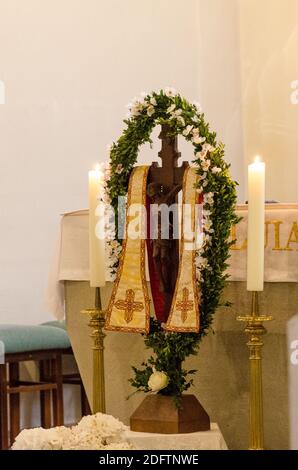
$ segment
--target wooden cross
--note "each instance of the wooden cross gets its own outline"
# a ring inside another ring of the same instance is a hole
[[[160,185],[164,194],[168,194],[177,186],[182,186],[184,173],[189,164],[188,162],[184,161],[180,167],[178,167],[178,160],[181,155],[178,149],[178,140],[177,135],[171,135],[172,131],[171,127],[162,124],[161,133],[158,135],[162,142],[161,150],[158,154],[162,161],[162,167],[156,162],[152,163],[149,174],[148,183],[156,183]],[[169,276],[171,281],[170,289],[164,293],[165,302],[164,307],[164,318],[167,319],[171,306],[175,288],[176,281],[178,273],[179,259],[179,240],[174,240],[169,264],[170,268]],[[173,201],[169,201],[168,205],[170,205],[174,202],[178,202],[178,196],[176,196]]]
[[[187,318],[188,312],[189,311],[193,309],[194,302],[190,300],[189,299],[189,291],[187,288],[183,288],[182,293],[182,300],[177,302],[176,307],[177,309],[181,311],[181,319],[183,323],[185,322]]]
[[[174,136],[171,135],[171,129],[169,126],[163,125],[159,137],[162,142],[161,150],[158,154],[162,161],[162,165],[161,168],[157,162],[153,162],[150,169],[149,180],[151,182],[158,183],[162,186],[170,190],[177,185],[182,185],[184,172],[189,165],[189,163],[185,161],[183,162],[181,167],[178,167],[178,160],[181,156],[181,154],[178,150],[178,139],[176,135]]]
[[[126,289],[126,296],[125,300],[119,300],[115,303],[115,307],[119,310],[124,310],[124,316],[126,323],[130,323],[132,321],[134,312],[139,312],[143,310],[145,305],[141,302],[135,301],[135,293],[132,289],[128,289],[127,291]]]

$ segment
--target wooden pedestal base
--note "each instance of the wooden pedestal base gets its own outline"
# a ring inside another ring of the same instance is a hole
[[[177,408],[172,397],[157,394],[147,396],[131,416],[130,421],[130,427],[132,431],[168,434],[190,433],[194,432],[210,430],[210,420],[208,415],[194,395],[182,395],[181,408]]]

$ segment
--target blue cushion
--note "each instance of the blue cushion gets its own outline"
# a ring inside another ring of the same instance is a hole
[[[40,350],[59,349],[70,348],[70,342],[66,331],[62,328],[43,326],[7,325],[0,325],[0,341],[2,341],[4,345],[5,353],[16,353]]]
[[[41,324],[41,326],[48,326],[60,328],[66,330],[66,325],[65,321],[61,321],[55,320],[57,321],[49,321]]]

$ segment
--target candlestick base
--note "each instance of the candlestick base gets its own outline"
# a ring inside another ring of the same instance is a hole
[[[96,289],[95,308],[91,308],[82,310],[81,313],[89,316],[90,318],[88,325],[91,329],[90,337],[92,338],[93,342],[93,404],[92,409],[93,413],[101,412],[106,413],[105,394],[105,384],[104,361],[104,339],[106,335],[103,330],[105,323],[105,312],[101,307],[100,291],[98,287]]]
[[[250,363],[250,439],[249,450],[264,450],[264,438],[263,415],[262,373],[262,349],[263,343],[261,338],[266,332],[263,322],[269,321],[274,318],[270,315],[259,315],[258,296],[258,292],[252,292],[252,306],[250,315],[238,316],[236,320],[246,322],[245,333],[248,334],[249,339],[247,343],[250,353],[249,357]]]

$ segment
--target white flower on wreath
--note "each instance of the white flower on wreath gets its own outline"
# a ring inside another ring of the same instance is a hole
[[[183,126],[185,126],[185,121],[183,117],[182,116],[178,116],[177,118],[177,122],[178,122]]]
[[[181,116],[182,112],[182,110],[180,107],[179,109],[175,109],[172,113],[171,116],[174,120],[174,118],[179,118],[177,117]]]
[[[200,113],[202,112],[202,108],[200,103],[196,101],[195,101],[192,103],[198,112]]]
[[[204,160],[203,162],[202,160],[201,166],[204,171],[208,171],[209,168],[211,164],[211,161],[209,160]]]
[[[197,145],[201,144],[206,140],[205,137],[202,137],[198,135],[194,135],[196,136],[193,136],[191,140],[192,140],[193,143]]]
[[[186,137],[189,135],[193,128],[193,125],[188,125],[184,130],[182,134]]]
[[[201,162],[205,161],[207,153],[203,152],[199,152],[199,158]]]
[[[204,242],[205,244],[209,244],[212,240],[212,236],[207,233],[205,233],[204,236]]]
[[[116,175],[117,174],[121,174],[123,170],[123,168],[122,164],[118,164],[115,170]]]
[[[175,88],[171,87],[166,87],[164,90],[165,95],[168,97],[173,97],[177,95],[177,90],[176,92]]]
[[[220,167],[213,167],[211,170],[213,174],[217,174],[221,172],[222,171]]]
[[[204,204],[208,204],[212,205],[214,201],[214,194],[213,192],[209,192],[204,194]]]
[[[195,262],[196,266],[200,269],[203,269],[207,267],[208,265],[208,259],[204,257],[200,256],[198,256],[197,258],[196,256]]]
[[[114,249],[118,249],[119,246],[121,246],[117,240],[111,240],[110,243],[111,248]]]
[[[204,227],[205,231],[210,232],[212,229],[213,231],[212,226],[212,221],[209,219],[205,219],[204,222]]]
[[[141,113],[145,106],[145,103],[144,98],[139,98],[135,97],[132,101],[132,103],[130,103],[126,106],[129,108],[131,117],[135,117],[139,115]]]
[[[151,105],[156,106],[157,106],[157,102],[155,98],[156,97],[151,97],[150,100]]]
[[[154,114],[155,110],[154,106],[151,104],[150,104],[147,109],[147,115],[150,117]]]
[[[180,109],[171,108],[176,105],[173,105],[169,107],[167,111],[168,112],[170,113],[170,119],[174,120],[174,118],[177,122],[178,123],[184,127],[185,125],[185,121],[183,117],[181,115],[183,111],[179,108]]]
[[[198,176],[198,178],[200,181],[205,180],[207,176],[207,172],[202,173],[204,174]]]
[[[202,152],[208,153],[207,152],[211,153],[215,150],[215,146],[214,148],[211,144],[207,143],[204,143],[203,147],[202,145]]]
[[[176,104],[174,103],[167,108],[167,113],[171,113],[175,110],[176,106]]]
[[[206,219],[207,218],[213,213],[209,210],[205,209],[203,211],[203,215]]]
[[[200,136],[199,129],[195,128],[192,131],[192,137],[191,139],[194,144],[203,144],[201,143],[205,142],[206,138]]]
[[[134,117],[138,116],[142,111],[143,109],[143,105],[140,103],[138,103],[134,105],[131,110],[131,116]]]

